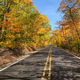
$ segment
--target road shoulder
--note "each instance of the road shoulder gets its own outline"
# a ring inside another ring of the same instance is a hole
[[[42,49],[40,49],[36,51],[28,52],[27,54],[23,55],[12,61],[6,64],[5,64],[1,67],[0,68],[0,73],[2,71],[15,64],[26,58],[35,53],[36,53],[41,50],[44,49],[43,47]]]

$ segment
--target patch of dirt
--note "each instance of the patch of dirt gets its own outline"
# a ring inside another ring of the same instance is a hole
[[[0,69],[1,69],[19,60],[31,53],[37,50],[41,49],[42,48],[37,49],[31,48],[27,49],[26,47],[23,49],[19,49],[21,50],[15,49],[14,50],[8,49],[0,48]]]
[[[22,58],[23,57],[27,55],[30,54],[30,51],[26,48],[22,50],[22,52],[23,54],[16,56],[14,55],[17,51],[16,52],[15,51],[12,51],[8,49],[0,48],[0,69],[1,69],[11,64],[14,62]],[[15,52],[15,53],[14,53]]]

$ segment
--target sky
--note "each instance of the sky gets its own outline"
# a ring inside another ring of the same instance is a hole
[[[57,23],[56,22],[61,20],[62,19],[62,15],[59,11],[58,13],[57,10],[60,5],[60,2],[63,0],[32,0],[33,3],[36,8],[37,9],[38,9],[40,14],[42,14],[46,15],[50,22],[51,27],[52,31],[56,30],[58,28],[55,28],[59,26],[55,24]]]

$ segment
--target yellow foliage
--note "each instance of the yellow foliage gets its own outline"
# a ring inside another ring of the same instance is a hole
[[[1,38],[6,40],[4,41],[6,42],[2,42],[2,43],[0,41],[0,44],[3,44],[3,43],[8,47],[13,48],[17,48],[19,47],[19,43],[21,47],[25,47],[24,46],[37,48],[37,46],[44,46],[48,45],[48,43],[50,39],[49,31],[51,31],[50,28],[49,21],[47,17],[45,15],[41,15],[38,10],[33,4],[31,0],[12,0],[13,3],[10,3],[12,4],[7,6],[10,7],[11,12],[10,10],[8,14],[7,12],[5,15],[5,21],[7,22],[3,22],[2,25],[0,24],[1,26],[0,27],[3,27],[1,31],[2,34],[3,32],[5,36],[1,35]],[[29,42],[32,41],[34,42]],[[48,26],[49,28],[47,28]],[[26,40],[26,44],[25,42]],[[4,33],[5,32],[7,33]]]
[[[19,0],[14,0],[15,3],[19,3]]]

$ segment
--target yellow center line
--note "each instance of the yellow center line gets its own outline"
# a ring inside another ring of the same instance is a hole
[[[48,56],[46,62],[44,69],[44,71],[41,79],[43,80],[45,75],[46,70],[48,62],[49,60],[49,70],[48,79],[50,80],[51,74],[51,56],[52,52],[52,48],[51,46],[48,54]],[[50,56],[50,60],[49,58]]]
[[[50,58],[49,67],[49,71],[48,78],[50,80],[51,78],[51,55]]]

